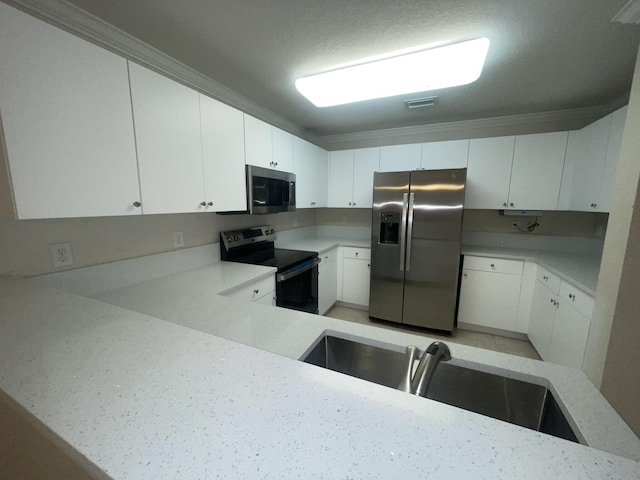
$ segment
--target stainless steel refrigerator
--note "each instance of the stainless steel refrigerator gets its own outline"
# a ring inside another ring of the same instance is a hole
[[[371,244],[371,275],[369,317],[449,332],[453,332],[456,310],[460,256],[460,248],[466,177],[466,169],[450,169],[403,172],[375,173],[374,178],[372,233]]]

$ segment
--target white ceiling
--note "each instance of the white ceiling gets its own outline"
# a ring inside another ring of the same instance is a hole
[[[608,105],[629,92],[640,37],[640,26],[609,22],[627,0],[264,0],[260,1],[234,0],[68,0],[73,4],[91,13],[319,137],[357,132]],[[450,43],[482,36],[492,41],[483,74],[475,84],[438,91],[439,103],[435,107],[407,110],[402,101],[421,94],[369,101],[321,109],[315,107],[297,92],[294,85],[295,78],[328,70],[338,65],[397,50]]]

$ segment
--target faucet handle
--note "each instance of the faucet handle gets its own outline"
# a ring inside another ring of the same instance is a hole
[[[449,349],[447,345],[442,342],[437,341],[430,344],[426,349],[426,353],[436,356],[441,356],[440,361],[447,361],[451,360],[451,354]]]
[[[413,366],[418,357],[419,350],[416,346],[410,345],[406,347],[406,370],[398,387],[398,389],[407,393],[411,393],[411,384],[413,376]]]

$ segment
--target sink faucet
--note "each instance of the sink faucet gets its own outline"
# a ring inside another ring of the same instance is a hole
[[[414,363],[418,356],[418,350],[416,346],[411,345],[406,347],[407,365],[407,369],[398,389],[408,393],[420,396],[425,396],[429,385],[431,381],[436,368],[440,361],[448,361],[452,358],[447,344],[437,341],[429,345],[422,355],[417,370],[412,376]]]

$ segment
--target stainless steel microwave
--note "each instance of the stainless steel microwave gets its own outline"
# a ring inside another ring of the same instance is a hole
[[[249,213],[256,214],[279,213],[277,212],[294,211],[296,208],[295,194],[296,188],[296,178],[295,174],[250,165],[246,165],[247,192],[247,204]]]

